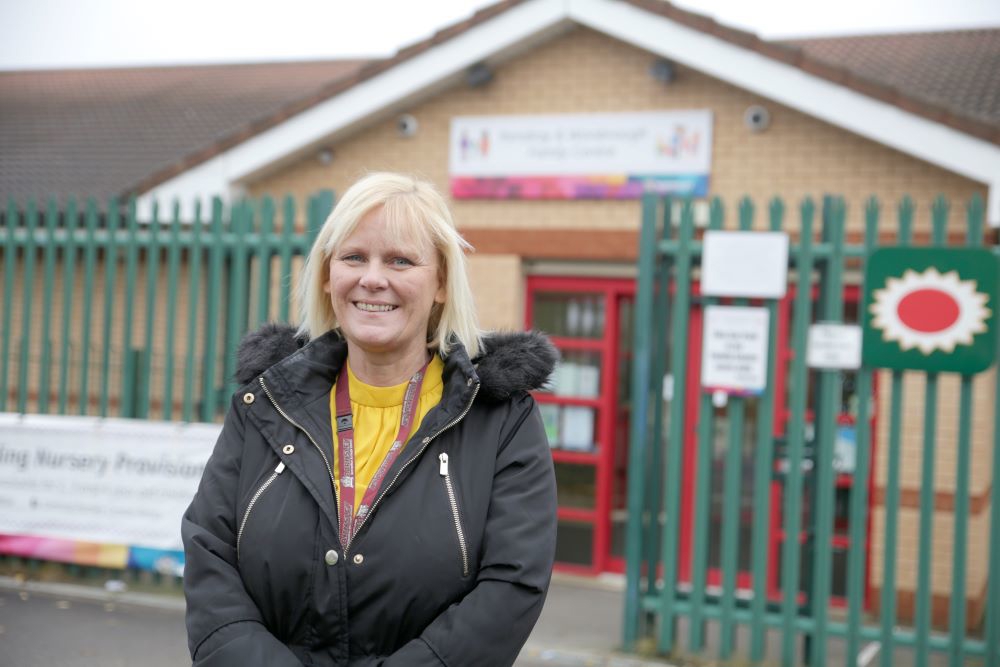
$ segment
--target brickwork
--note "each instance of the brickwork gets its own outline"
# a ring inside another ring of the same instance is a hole
[[[477,309],[480,315],[480,324],[484,329],[497,330],[519,330],[523,328],[524,296],[524,280],[520,256],[512,255],[473,255],[468,262],[468,270],[470,282],[476,301]]]

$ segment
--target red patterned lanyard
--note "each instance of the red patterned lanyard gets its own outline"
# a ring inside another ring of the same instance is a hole
[[[409,436],[416,415],[418,400],[429,361],[410,378],[404,396],[398,433],[385,457],[370,482],[355,517],[354,511],[355,487],[354,431],[346,361],[337,379],[335,400],[340,472],[340,539],[345,549],[354,536],[354,532],[368,513],[387,472],[400,453]]]

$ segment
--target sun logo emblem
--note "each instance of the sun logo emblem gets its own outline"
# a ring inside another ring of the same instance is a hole
[[[872,326],[881,331],[884,341],[896,341],[902,350],[918,349],[928,356],[937,349],[950,354],[957,345],[972,345],[974,334],[987,332],[987,321],[992,311],[986,307],[988,295],[977,292],[975,280],[961,280],[956,270],[942,274],[932,267],[920,273],[908,268],[901,278],[889,277],[884,288],[875,290],[873,294],[874,302],[868,307],[873,317]]]

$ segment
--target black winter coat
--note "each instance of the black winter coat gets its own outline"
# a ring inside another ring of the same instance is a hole
[[[239,379],[247,383],[235,395],[221,434],[182,525],[186,559],[184,579],[189,645],[196,667],[282,667],[350,665],[481,667],[512,664],[541,612],[554,560],[556,505],[553,466],[538,408],[527,391],[545,383],[557,355],[549,342],[539,334],[509,334],[486,339],[486,353],[474,363],[458,348],[445,359],[443,400],[428,413],[389,472],[371,513],[344,554],[340,543],[331,469],[333,447],[328,395],[346,354],[346,345],[329,333],[298,349],[292,329],[272,326],[248,337],[241,346]]]

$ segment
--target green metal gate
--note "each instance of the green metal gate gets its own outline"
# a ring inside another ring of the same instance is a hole
[[[809,199],[800,205],[797,224],[786,224],[784,204],[772,200],[763,229],[790,231],[789,280],[794,291],[788,369],[776,368],[778,299],[758,300],[770,319],[767,387],[759,397],[730,396],[725,415],[722,515],[719,544],[710,544],[709,513],[715,411],[710,393],[700,392],[697,424],[685,423],[689,318],[692,308],[720,303],[719,297],[700,297],[694,289],[702,252],[692,204],[649,196],[644,200],[632,369],[624,647],[631,651],[652,640],[658,653],[718,659],[729,664],[855,664],[863,643],[877,646],[879,664],[890,667],[907,655],[919,666],[944,659],[951,665],[1000,665],[1000,491],[1000,380],[984,385],[993,391],[986,449],[992,452],[989,535],[984,549],[968,550],[973,409],[973,375],[961,375],[953,408],[938,397],[939,373],[920,373],[924,386],[923,437],[915,449],[920,455],[918,535],[913,621],[906,627],[897,607],[901,459],[903,455],[904,371],[881,371],[863,366],[857,373],[859,400],[854,471],[848,511],[845,608],[831,611],[831,540],[834,511],[833,451],[842,374],[834,370],[811,371],[806,364],[806,337],[811,322],[844,322],[844,282],[860,283],[868,256],[890,236],[894,246],[914,243],[914,206],[908,197],[899,204],[895,231],[885,222],[875,198],[866,204],[864,232],[848,243],[843,200],[828,196],[819,208]],[[939,404],[958,413],[954,475],[953,532],[943,539],[951,541],[950,600],[945,627],[932,625],[934,544],[935,478]],[[888,391],[883,524],[877,534],[885,550],[871,557],[882,565],[881,593],[872,601],[878,612],[864,609],[869,512],[868,479],[872,468],[870,423],[873,373],[881,373]],[[928,245],[984,246],[983,203],[977,196],[966,206],[962,239],[948,238],[949,204],[940,197],[933,206]],[[697,429],[696,474],[690,521],[691,580],[680,581],[682,459],[685,429]],[[971,565],[986,570],[985,618],[980,622],[967,616],[967,574]],[[741,473],[741,447],[752,439],[752,517],[741,522]],[[767,537],[772,529],[769,484],[778,479],[782,492],[780,528],[785,538],[779,554],[769,553]],[[779,467],[772,419],[776,403],[787,400],[789,419]],[[751,590],[737,591],[738,548],[749,540]],[[708,592],[706,572],[710,546],[721,551],[721,588]],[[752,201],[739,203],[737,229],[754,229]],[[724,229],[723,203],[714,199],[709,208],[709,229]],[[765,580],[768,568],[778,568],[781,594],[769,598]],[[756,409],[757,425],[749,439],[744,431],[746,409]],[[775,396],[775,373],[787,372],[787,396]],[[814,437],[808,439],[806,413],[814,412]],[[666,376],[672,377],[673,397],[662,395]],[[746,305],[748,300],[731,299],[731,305]],[[801,553],[798,535],[808,536]],[[820,217],[818,240],[813,219]],[[803,520],[803,503],[812,508]]]

